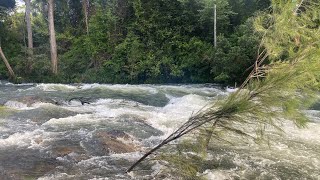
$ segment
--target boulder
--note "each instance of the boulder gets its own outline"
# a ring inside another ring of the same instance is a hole
[[[115,132],[114,131],[112,135],[110,132],[101,132],[97,133],[97,137],[102,144],[104,150],[109,153],[126,153],[133,152],[137,151],[137,147],[132,143],[131,142],[125,143],[118,139],[120,137],[124,138],[128,140],[130,139],[129,135],[128,135],[123,132],[120,133],[118,130],[117,134],[115,134]],[[115,135],[119,135],[118,137],[113,135]]]
[[[44,103],[48,103],[53,104],[60,105],[61,103],[55,100],[49,98],[37,96],[23,96],[21,97],[16,98],[11,100],[14,101],[20,102],[26,104],[29,108],[32,104],[41,102]]]
[[[63,118],[71,116],[74,116],[79,113],[71,111],[70,111],[60,107],[50,105],[48,106],[42,106],[38,108],[25,111],[20,111],[12,113],[9,116],[9,118],[16,120],[23,119],[28,119],[34,122],[39,125],[43,124],[44,123],[53,118],[59,119],[57,118]]]
[[[82,144],[86,150],[89,154],[89,155],[100,156],[110,155],[112,153],[126,153],[138,151],[141,147],[138,145],[134,143],[134,139],[131,136],[124,132],[119,130],[113,130],[109,131],[105,130],[97,130],[90,139],[82,142]]]

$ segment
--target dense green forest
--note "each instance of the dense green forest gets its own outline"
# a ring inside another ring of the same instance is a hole
[[[111,83],[227,83],[232,84],[243,81],[250,71],[250,67],[255,61],[261,37],[253,29],[253,17],[262,11],[266,11],[270,5],[270,0],[70,0],[66,1],[60,0],[25,0],[26,7],[16,8],[14,0],[1,1],[0,28],[1,47],[15,74],[17,82],[58,82],[67,83],[88,82]],[[214,47],[214,8],[215,4],[217,8],[217,45]],[[9,74],[5,64],[0,63],[0,79],[7,79]],[[49,37],[54,37],[56,42],[57,57],[52,60],[54,47],[50,45]],[[50,18],[54,19],[53,35],[49,30]],[[51,8],[53,12],[53,17],[49,17]]]
[[[117,178],[130,179],[193,179],[316,179],[320,177],[319,125],[320,57],[320,0],[103,0],[24,0],[25,5],[21,7],[18,0],[0,0],[0,79],[9,79],[15,82],[76,83],[212,83],[241,85],[232,92],[200,85],[158,85],[136,86],[100,84],[91,85],[83,84],[47,84],[1,85],[1,99],[3,117],[0,122],[1,140],[0,162],[8,162],[0,165],[0,176],[22,179],[69,179]],[[144,155],[134,163],[138,156],[145,151]]]

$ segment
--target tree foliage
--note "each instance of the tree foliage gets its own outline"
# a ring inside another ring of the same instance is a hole
[[[123,83],[202,83],[209,82],[228,83],[241,82],[248,73],[243,72],[252,64],[254,54],[259,44],[258,39],[260,35],[253,32],[253,24],[249,17],[257,11],[266,7],[269,1],[263,1],[266,5],[260,6],[261,0],[249,0],[244,2],[237,8],[232,0],[202,0],[198,1],[192,0],[176,0],[172,1],[164,0],[114,0],[110,1],[98,0],[90,0],[87,9],[89,33],[86,32],[85,17],[81,0],[61,1],[55,1],[55,27],[57,34],[58,51],[60,62],[60,73],[54,77],[47,71],[49,55],[47,16],[47,5],[45,0],[32,0],[32,20],[34,39],[34,63],[30,73],[24,73],[24,63],[21,59],[26,58],[25,31],[9,38],[21,47],[17,49],[5,48],[9,57],[14,60],[14,69],[24,81],[46,82],[58,80],[64,82],[90,82]],[[213,4],[217,4],[217,15],[218,47],[213,47]],[[12,22],[16,16],[20,16],[23,14],[17,12],[9,16],[5,23]],[[246,3],[253,4],[251,10],[244,15],[240,13],[246,11]],[[14,21],[19,26],[24,27],[24,21]],[[10,53],[19,49],[19,54]],[[10,29],[14,32],[19,29]],[[6,26],[7,31],[11,28]]]

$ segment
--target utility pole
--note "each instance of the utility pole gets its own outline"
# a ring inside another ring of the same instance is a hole
[[[216,33],[217,35],[217,26],[216,28],[217,24],[217,17],[216,4],[214,4],[214,47],[217,47],[217,38]]]

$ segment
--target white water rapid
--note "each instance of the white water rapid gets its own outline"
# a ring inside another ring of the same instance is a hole
[[[138,169],[139,173],[126,174],[125,170],[149,148],[154,146],[187,120],[189,116],[220,96],[225,96],[229,93],[213,85],[111,85],[89,84],[66,85],[58,84],[25,84],[17,85],[1,82],[0,87],[0,102],[3,106],[0,110],[0,180],[33,179],[50,180],[87,179],[152,179],[162,166],[152,163]],[[219,143],[210,158],[211,163],[205,171],[199,172],[199,176],[207,177],[209,179],[320,179],[320,105],[316,105],[306,112],[311,120],[306,129],[298,129],[289,123],[284,125],[285,134],[273,136],[275,140],[269,145],[263,145],[236,143],[234,145]],[[230,137],[231,141],[237,137]]]

